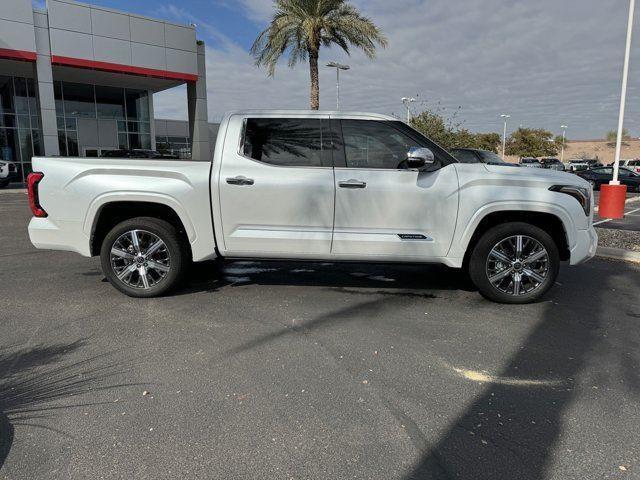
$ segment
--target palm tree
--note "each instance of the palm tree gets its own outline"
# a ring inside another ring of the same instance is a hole
[[[384,48],[387,44],[387,39],[370,19],[362,15],[346,0],[275,0],[274,4],[276,11],[270,24],[256,39],[251,49],[257,66],[267,66],[269,76],[273,76],[277,62],[284,53],[288,51],[288,66],[292,67],[301,61],[309,60],[311,85],[310,92],[310,107],[316,111],[319,107],[319,92],[318,63],[320,46],[328,47],[335,43],[348,54],[350,46],[358,47],[371,59],[375,58],[376,44]]]

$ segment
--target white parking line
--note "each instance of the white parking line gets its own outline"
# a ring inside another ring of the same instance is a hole
[[[604,219],[594,223],[593,225],[596,226],[610,221],[614,219]],[[625,216],[627,216],[639,211],[640,211],[640,207],[625,213]]]

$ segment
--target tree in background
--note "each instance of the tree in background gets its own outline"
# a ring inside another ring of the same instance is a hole
[[[542,129],[525,128],[521,127],[509,136],[506,143],[506,154],[522,157],[539,157],[552,156],[557,154],[559,149],[557,144],[554,140],[552,132]]]
[[[557,146],[558,150],[560,150],[564,147],[565,151],[568,143],[568,139],[565,134],[564,140],[562,135],[556,135],[554,139],[554,142]]]
[[[607,143],[608,141],[608,146],[612,147],[616,147],[615,146],[617,139],[617,130],[610,130],[606,135]],[[628,145],[629,144],[623,142],[630,140],[631,138],[629,131],[625,128],[623,128],[622,133],[623,146],[624,145]]]
[[[501,142],[501,136],[497,133],[482,133],[476,134],[463,127],[463,123],[457,119],[460,108],[455,111],[453,115],[445,117],[443,109],[439,108],[435,110],[425,110],[412,118],[411,122],[411,126],[445,149],[450,150],[454,148],[476,148],[496,152]]]
[[[476,148],[493,152],[498,154],[498,149],[500,148],[502,141],[501,137],[499,133],[479,133],[475,134]]]
[[[288,64],[291,68],[301,61],[309,60],[310,74],[310,109],[319,110],[319,88],[318,65],[320,48],[337,45],[348,54],[350,46],[361,49],[371,59],[375,58],[376,46],[386,47],[387,39],[370,19],[364,16],[345,0],[275,0],[274,5],[276,11],[268,27],[260,33],[250,49],[257,66],[267,66],[269,76],[274,76],[276,64],[282,55],[288,52]]]

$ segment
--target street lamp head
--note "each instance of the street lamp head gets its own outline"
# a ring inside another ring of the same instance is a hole
[[[350,68],[350,66],[349,65],[341,64],[333,61],[326,64],[327,68],[328,67],[336,68],[342,70],[349,70]]]
[[[566,125],[561,125],[562,130],[563,129],[567,129],[569,127]]]
[[[510,118],[511,116],[512,115],[505,114],[501,114],[500,117],[503,118]]]
[[[416,99],[412,97],[402,97],[402,102],[405,103],[411,103],[416,101]]]

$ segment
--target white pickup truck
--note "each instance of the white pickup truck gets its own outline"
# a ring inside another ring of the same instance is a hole
[[[579,177],[565,173],[495,165],[458,163],[452,156],[424,136],[393,117],[362,113],[279,111],[244,111],[228,113],[221,123],[212,162],[143,159],[34,158],[28,187],[33,217],[29,225],[30,240],[37,248],[73,251],[88,257],[100,255],[104,273],[113,286],[128,295],[145,298],[160,295],[176,287],[186,274],[190,263],[214,259],[284,259],[325,261],[438,263],[466,270],[482,295],[497,302],[526,303],[541,297],[554,283],[562,260],[575,265],[594,256],[598,239],[592,224],[593,202],[591,186]]]

